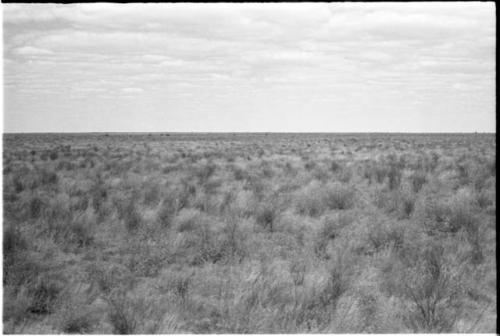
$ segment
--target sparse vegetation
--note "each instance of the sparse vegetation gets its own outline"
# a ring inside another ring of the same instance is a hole
[[[296,135],[150,134],[58,135],[4,135],[3,238],[4,333],[120,333],[319,333],[494,332],[496,328],[496,178],[495,135],[359,135],[309,134]]]

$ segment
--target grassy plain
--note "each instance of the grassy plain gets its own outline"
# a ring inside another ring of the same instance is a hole
[[[317,333],[496,332],[496,160],[495,134],[171,134],[4,134],[3,163],[3,333]]]

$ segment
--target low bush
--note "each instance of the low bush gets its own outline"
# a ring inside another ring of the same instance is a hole
[[[184,232],[188,232],[193,231],[200,227],[200,226],[204,224],[205,218],[204,214],[200,211],[192,208],[182,209],[179,213],[174,220],[174,225],[177,231],[181,233]]]
[[[59,295],[63,289],[64,284],[62,280],[54,276],[45,274],[39,276],[37,280],[28,287],[28,291],[27,293],[30,299],[30,304],[28,308],[29,312],[36,314],[48,314],[53,313],[58,303]]]
[[[119,334],[132,334],[136,332],[137,327],[138,323],[136,314],[133,303],[124,295],[119,296],[111,297],[107,299],[109,307],[108,317],[111,324],[113,328],[114,333]]]
[[[388,184],[389,190],[394,190],[398,188],[399,188],[402,178],[402,172],[398,165],[394,164],[392,164],[389,169],[387,176],[388,176]]]
[[[296,209],[299,214],[314,217],[321,215],[325,210],[325,192],[321,185],[316,181],[314,181],[308,185],[300,190],[296,195]]]
[[[337,209],[342,210],[349,209],[354,207],[355,195],[355,191],[353,187],[338,183],[334,183],[326,186],[325,194],[325,203],[329,209]]]
[[[367,238],[369,249],[371,251],[377,252],[386,248],[390,248],[399,249],[403,247],[405,239],[404,236],[405,234],[405,230],[404,226],[390,220],[378,219],[374,219],[368,227]]]
[[[88,334],[92,332],[96,324],[96,321],[93,315],[88,308],[82,305],[68,305],[64,310],[63,315],[62,313],[61,329],[64,333],[71,334]]]
[[[415,193],[417,193],[421,190],[423,186],[427,181],[427,176],[425,172],[419,171],[415,171],[410,177],[411,184]]]
[[[277,205],[273,202],[265,202],[260,204],[256,211],[256,220],[259,225],[270,232],[274,232],[275,228],[275,223],[279,214],[279,209]]]
[[[418,258],[407,259],[403,270],[400,270],[401,274],[401,278],[399,278],[399,295],[409,303],[409,309],[408,314],[404,320],[407,326],[414,332],[448,332],[452,329],[460,314],[460,309],[458,304],[460,289],[460,279],[444,255],[444,251],[443,247],[435,243],[430,243],[420,247],[424,250],[414,255]]]

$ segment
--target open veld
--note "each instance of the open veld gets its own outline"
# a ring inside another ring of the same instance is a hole
[[[496,332],[496,142],[496,134],[154,134],[6,134],[3,138],[3,328],[6,333],[315,333]]]

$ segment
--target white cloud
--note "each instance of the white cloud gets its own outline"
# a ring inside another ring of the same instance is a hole
[[[301,111],[313,108],[326,115],[354,113],[359,121],[368,106],[384,120],[384,111],[408,109],[406,102],[420,94],[418,107],[434,113],[443,113],[432,104],[439,96],[442,103],[471,121],[470,126],[492,129],[490,125],[479,124],[465,115],[464,101],[474,101],[474,108],[494,115],[490,97],[482,101],[474,98],[479,91],[488,94],[494,91],[495,51],[496,47],[494,3],[371,3],[177,4],[120,4],[104,3],[82,4],[4,4],[4,68],[8,107],[31,115],[41,103],[62,114],[63,106],[72,104],[70,97],[60,96],[61,90],[70,89],[77,93],[79,105],[72,108],[93,114],[97,107],[110,105],[100,103],[99,97],[114,100],[117,107],[123,97],[135,97],[138,105],[159,111],[169,110],[175,120],[189,120],[180,113],[203,119],[203,115],[221,113],[226,109],[237,112],[238,125],[243,120],[252,121],[252,115],[263,116],[266,104],[278,115],[270,126],[280,130],[278,121],[294,117],[286,125],[302,126]],[[356,130],[358,125],[333,123],[334,127]],[[49,91],[62,97],[57,100],[41,99]],[[128,99],[121,108],[130,112],[132,108]],[[328,123],[317,122],[315,127],[323,129]],[[136,127],[132,117],[127,127]],[[377,121],[362,125],[377,127]],[[457,90],[461,92],[460,98],[452,96]],[[225,97],[225,104],[214,97]],[[5,120],[9,127],[9,112]],[[184,98],[194,96],[198,101]],[[19,128],[32,125],[14,125]],[[308,108],[308,102],[316,102]]]
[[[25,47],[14,48],[13,52],[19,55],[42,55],[53,54],[53,52],[47,49],[38,48],[30,46],[23,46]]]
[[[140,88],[133,87],[129,87],[127,88],[122,88],[121,91],[127,93],[140,93],[144,92],[144,89]]]

